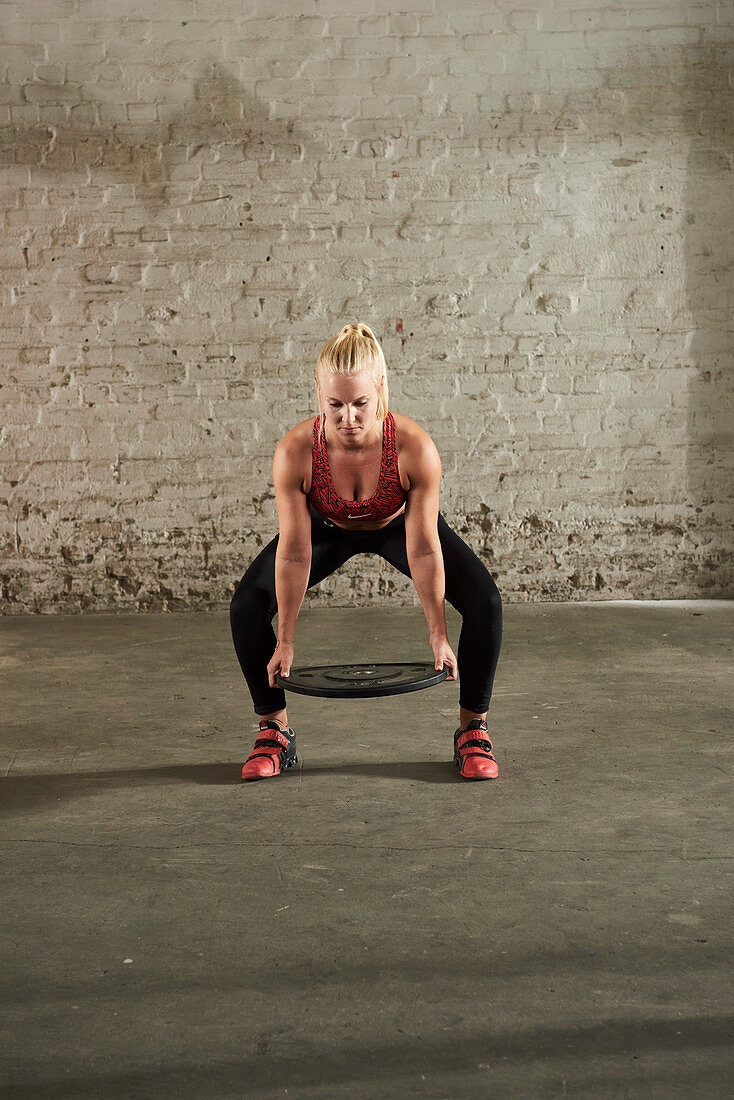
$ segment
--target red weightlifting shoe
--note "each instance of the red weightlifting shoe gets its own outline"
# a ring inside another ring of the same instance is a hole
[[[465,730],[459,728],[454,735],[454,762],[460,767],[459,776],[465,779],[479,780],[492,779],[498,777],[498,765],[492,753],[493,745],[487,736],[487,726],[485,720],[474,719]]]
[[[295,733],[291,728],[285,729],[277,720],[261,719],[260,724],[260,733],[255,742],[253,749],[242,768],[242,780],[254,780],[278,775],[284,769],[297,763]]]

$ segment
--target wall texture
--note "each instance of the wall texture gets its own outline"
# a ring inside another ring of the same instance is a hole
[[[431,433],[443,458],[442,512],[484,559],[506,600],[732,595],[732,109],[733,7],[719,2],[572,0],[550,2],[402,0],[398,13],[384,0],[308,0],[261,5],[247,0],[6,0],[0,5],[1,427],[2,604],[5,612],[224,607],[251,558],[278,532],[271,469],[274,446],[289,427],[317,411],[311,382],[317,349],[348,320],[364,320],[376,330],[387,356],[392,404]],[[306,599],[357,605],[390,597],[417,603],[411,583],[373,556],[355,559]]]

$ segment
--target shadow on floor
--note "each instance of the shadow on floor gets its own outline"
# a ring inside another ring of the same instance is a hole
[[[144,785],[166,785],[173,782],[213,786],[242,785],[241,772],[242,762],[159,766],[151,768],[109,770],[54,774],[28,774],[6,777],[0,781],[0,803],[5,811],[26,810],[64,798],[94,794],[114,788],[127,789]],[[428,762],[410,762],[377,763],[364,762],[316,766],[297,765],[277,778],[279,782],[308,779],[315,776],[363,776],[376,779],[398,779],[429,783],[456,783],[458,778],[455,764],[446,761]]]
[[[364,1096],[363,1086],[369,1085],[369,1095],[417,1095],[418,1083],[448,1074],[466,1084],[476,1083],[470,1095],[492,1095],[486,1082],[505,1075],[512,1066],[529,1070],[543,1065],[562,1070],[574,1059],[581,1068],[574,1076],[590,1088],[583,1095],[625,1096],[639,1078],[633,1062],[654,1055],[659,1059],[652,1071],[648,1065],[643,1087],[646,1095],[680,1093],[675,1085],[693,1084],[693,1073],[682,1073],[683,1059],[700,1052],[695,1074],[695,1095],[715,1095],[720,1072],[720,1061],[729,1049],[733,1020],[727,1016],[704,1016],[664,1020],[642,1016],[636,1019],[610,1020],[587,1026],[553,1026],[506,1031],[500,1027],[464,1027],[460,1041],[455,1037],[405,1035],[367,1045],[354,1038],[319,1050],[316,1058],[311,1047],[295,1039],[285,1043],[262,1041],[257,1050],[245,1051],[237,1059],[218,1059],[214,1066],[184,1059],[173,1065],[140,1067],[139,1071],[100,1069],[97,1073],[58,1081],[37,1081],[24,1095],[46,1100],[69,1097],[180,1095],[230,1094],[246,1081],[247,1095],[273,1095],[275,1089],[326,1090],[331,1097],[336,1087],[357,1089],[355,1095]],[[600,1059],[619,1058],[617,1067],[594,1068]],[[712,1063],[709,1079],[703,1053]],[[486,1076],[489,1069],[495,1070],[493,1079]]]

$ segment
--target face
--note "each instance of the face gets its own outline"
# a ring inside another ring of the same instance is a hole
[[[362,438],[369,434],[376,421],[378,402],[378,391],[370,371],[363,371],[346,376],[336,375],[324,370],[321,375],[322,409],[325,413],[328,426],[345,442]]]

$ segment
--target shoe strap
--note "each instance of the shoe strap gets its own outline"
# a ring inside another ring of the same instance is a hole
[[[494,759],[491,749],[491,743],[484,741],[472,741],[459,750],[459,754],[462,759],[472,756],[478,756],[484,759]],[[479,747],[482,751],[471,751],[473,746]]]
[[[493,747],[489,738],[477,737],[479,733],[486,732],[479,729],[462,730],[456,737],[456,745],[458,750],[470,746],[477,746],[482,748],[491,753]]]
[[[266,745],[287,749],[292,745],[293,737],[289,738],[286,734],[276,727],[267,727],[261,727],[261,735],[255,740],[255,745]]]

